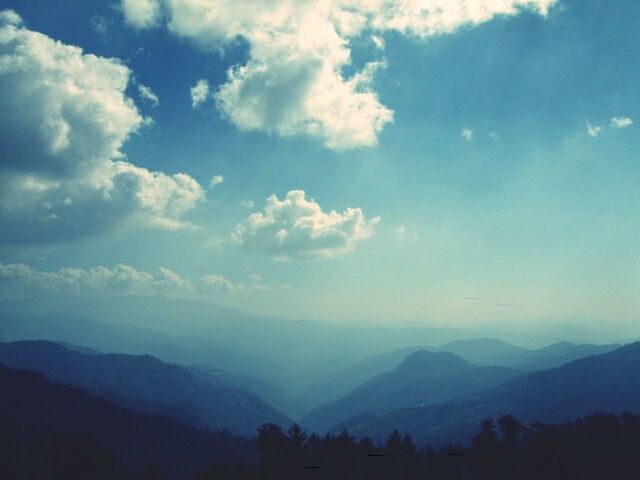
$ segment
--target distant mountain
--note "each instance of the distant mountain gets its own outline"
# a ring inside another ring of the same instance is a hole
[[[300,391],[297,398],[300,403],[312,409],[334,401],[346,395],[359,385],[378,375],[394,369],[412,352],[427,348],[417,347],[409,347],[372,356],[360,361],[324,378],[320,381],[310,385]]]
[[[468,339],[455,341],[446,343],[436,348],[436,350],[454,353],[469,361],[478,365],[482,365],[513,366],[520,363],[519,359],[530,351],[524,348],[512,345],[506,342],[492,338],[480,338],[476,339]]]
[[[448,342],[435,350],[452,352],[478,365],[490,365],[503,366],[525,370],[536,370],[557,367],[574,360],[615,350],[622,345],[616,344],[601,345],[587,344],[576,344],[569,342],[560,342],[538,349],[527,349],[515,346],[496,339],[484,338]]]
[[[443,444],[453,439],[467,439],[482,420],[512,414],[526,424],[534,421],[552,423],[564,422],[580,416],[602,411],[617,413],[627,411],[640,412],[640,341],[607,353],[584,358],[553,369],[532,372],[505,382],[492,388],[466,395],[454,401],[439,405],[398,410],[382,416],[369,415],[351,419],[336,426],[336,430],[347,428],[351,433],[379,438],[396,429],[410,434],[421,443]]]
[[[170,418],[131,411],[76,387],[51,383],[41,374],[29,371],[15,371],[0,365],[0,444],[2,451],[0,466],[0,477],[8,479],[13,478],[87,479],[146,478],[180,479],[195,478],[212,464],[234,464],[238,462],[255,462],[255,453],[250,441],[232,437],[227,433],[212,433],[195,429]]]
[[[0,363],[12,368],[35,370],[42,373],[51,380],[79,386],[118,402],[125,406],[155,413],[169,414],[193,425],[220,429],[225,428],[237,434],[252,435],[258,426],[269,422],[284,426],[291,423],[286,417],[255,396],[242,391],[212,375],[201,374],[197,375],[182,366],[162,362],[153,357],[116,354],[86,354],[68,349],[56,343],[39,341],[23,341],[11,343],[0,343]]]
[[[377,376],[358,387],[346,396],[332,403],[317,408],[300,421],[304,426],[318,433],[322,433],[339,423],[353,416],[365,414],[383,414],[397,409],[441,403],[448,401],[460,395],[493,386],[518,375],[518,371],[502,367],[478,367],[454,354],[447,352],[431,352],[420,350],[409,354],[397,368],[392,371]]]
[[[482,366],[499,366],[528,371],[556,367],[577,359],[614,350],[621,346],[617,344],[603,345],[582,344],[578,345],[568,342],[561,342],[539,349],[525,349],[493,338],[481,338],[449,342],[437,347],[408,347],[372,356],[345,368],[300,391],[298,399],[302,404],[308,405],[312,408],[332,402],[346,395],[358,386],[375,376],[395,369],[408,354],[418,350],[451,352],[475,364]]]

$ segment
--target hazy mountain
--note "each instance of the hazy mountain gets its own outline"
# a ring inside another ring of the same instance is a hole
[[[492,365],[503,366],[525,370],[536,370],[557,367],[574,360],[615,350],[621,346],[620,344],[597,345],[593,344],[575,344],[567,341],[559,342],[537,349],[528,349],[512,345],[496,339],[488,338],[480,338],[450,342],[440,346],[435,350],[452,352],[478,365]]]
[[[614,350],[621,346],[617,344],[603,345],[586,344],[578,345],[568,342],[560,342],[535,350],[515,346],[497,339],[481,338],[455,341],[435,347],[409,347],[369,357],[342,370],[303,390],[299,397],[300,402],[313,407],[332,402],[344,396],[361,384],[375,376],[395,369],[409,353],[419,350],[451,352],[475,364],[483,366],[500,366],[525,370],[534,370],[556,367],[577,359]]]
[[[431,352],[420,350],[412,353],[394,370],[377,376],[361,385],[348,395],[332,403],[317,408],[301,420],[303,425],[319,433],[327,430],[349,417],[368,413],[383,414],[398,409],[416,406],[429,405],[445,402],[462,394],[489,387],[518,375],[518,371],[502,367],[479,367],[449,352]]]
[[[170,414],[197,426],[205,426],[219,429],[224,428],[239,434],[252,435],[259,425],[269,422],[285,426],[290,423],[286,417],[265,403],[257,397],[221,381],[217,376],[201,374],[197,375],[182,366],[162,362],[153,357],[116,354],[85,354],[70,350],[58,344],[39,341],[0,343],[0,362],[11,368],[37,370],[52,380],[79,386],[116,400],[125,405],[156,413]]]
[[[0,365],[0,442],[3,454],[0,470],[8,474],[5,478],[155,478],[180,479],[189,478],[212,463],[251,461],[254,454],[251,442],[233,437],[228,434],[201,431],[164,416],[144,414],[123,408],[110,401],[95,396],[79,388],[67,385],[50,383],[42,374],[30,371],[15,371]],[[145,477],[143,473],[162,472],[162,476]]]
[[[380,437],[395,429],[409,433],[418,441],[440,444],[455,438],[466,439],[483,419],[512,414],[525,423],[537,421],[556,423],[574,419],[579,416],[601,411],[619,413],[626,410],[640,412],[640,342],[625,346],[614,351],[581,359],[553,369],[532,372],[505,382],[492,388],[466,395],[454,401],[435,406],[421,407],[398,410],[379,417],[369,415],[351,419],[339,425],[335,429],[348,428],[351,433]]]

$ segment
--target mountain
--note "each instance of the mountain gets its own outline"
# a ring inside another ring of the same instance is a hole
[[[298,396],[298,402],[313,408],[332,402],[346,395],[358,386],[375,376],[395,369],[409,353],[419,350],[451,352],[475,364],[482,366],[500,366],[524,370],[536,370],[556,367],[577,359],[611,351],[621,346],[617,344],[604,345],[584,344],[578,345],[568,342],[559,342],[540,349],[528,349],[512,345],[497,339],[487,338],[454,341],[435,347],[409,347],[391,351],[369,357],[345,368],[303,389]]]
[[[529,351],[524,348],[512,345],[506,342],[493,338],[479,338],[475,339],[468,339],[449,342],[437,347],[437,351],[445,351],[453,353],[469,361],[478,365],[485,365],[512,366],[519,363],[519,359]]]
[[[421,443],[443,444],[453,439],[468,440],[473,431],[482,420],[509,414],[514,415],[524,423],[538,422],[555,423],[568,421],[580,416],[602,411],[617,413],[627,411],[640,412],[640,341],[607,353],[583,358],[553,369],[532,372],[510,380],[491,388],[469,394],[450,402],[439,405],[398,410],[378,417],[370,415],[350,419],[337,426],[336,431],[346,428],[353,434],[381,438],[394,429],[410,434]]]
[[[592,344],[576,344],[565,341],[552,344],[543,348],[535,349],[529,349],[518,347],[496,339],[488,338],[480,338],[467,340],[453,341],[440,346],[435,350],[452,352],[478,365],[492,365],[503,366],[525,370],[537,370],[557,367],[574,360],[612,351],[622,346],[617,344],[598,345]]]
[[[300,392],[297,399],[300,403],[312,409],[334,401],[346,395],[359,385],[378,375],[394,369],[411,353],[418,350],[425,349],[424,347],[409,347],[368,357],[361,361],[348,366],[332,375],[326,377],[316,383],[309,385]]]
[[[290,423],[286,417],[255,396],[244,392],[219,380],[216,376],[203,374],[197,375],[182,366],[166,363],[147,355],[142,356],[115,354],[84,354],[51,342],[35,341],[24,341],[11,343],[0,343],[0,362],[10,368],[36,370],[51,380],[79,386],[109,398],[123,405],[155,413],[169,414],[196,426],[205,426],[217,429],[225,428],[237,434],[252,435],[258,426],[267,423],[286,425]]]
[[[0,365],[0,444],[2,451],[0,466],[0,478],[96,479],[119,478],[152,478],[175,479],[195,478],[212,464],[255,462],[255,454],[250,441],[233,437],[227,433],[204,432],[187,426],[171,418],[131,411],[76,387],[51,383],[41,374],[29,371],[15,371]]]
[[[300,421],[303,425],[319,433],[327,430],[350,417],[365,414],[383,414],[398,409],[446,402],[460,395],[495,385],[518,375],[518,371],[502,367],[479,367],[449,352],[431,352],[420,350],[409,354],[397,368],[392,371],[377,376],[360,386],[343,398],[314,410]]]

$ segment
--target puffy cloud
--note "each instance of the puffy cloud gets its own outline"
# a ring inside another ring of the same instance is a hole
[[[211,179],[209,184],[210,188],[213,187],[217,186],[223,183],[224,181],[224,177],[221,175],[214,175]]]
[[[197,108],[203,104],[210,96],[210,88],[209,84],[206,80],[200,79],[190,90],[190,94],[191,98],[192,108]]]
[[[236,227],[232,235],[232,240],[251,250],[283,259],[304,259],[333,257],[352,251],[358,241],[369,238],[373,233],[374,227],[380,220],[380,216],[367,220],[360,208],[347,208],[342,214],[335,211],[324,212],[317,202],[305,199],[305,192],[300,190],[289,191],[283,200],[279,200],[277,196],[273,195],[267,199],[264,212],[251,214],[246,221]]]
[[[84,53],[80,48],[63,44],[24,27],[19,16],[14,11],[2,11],[0,15],[0,111],[0,140],[4,158],[0,166],[0,243],[31,244],[73,239],[99,232],[134,219],[136,223],[154,227],[176,229],[186,225],[180,217],[204,197],[203,190],[197,182],[185,174],[168,175],[138,167],[127,162],[121,150],[130,135],[138,131],[147,121],[125,93],[130,77],[130,70],[119,61]]]
[[[384,62],[370,62],[350,77],[343,75],[343,68],[351,63],[350,40],[368,32],[378,48],[384,47],[380,35],[389,30],[421,38],[452,32],[463,26],[479,24],[500,15],[515,15],[524,8],[545,15],[557,0],[257,0],[248,1],[222,0],[153,0],[153,7],[146,8],[147,17],[142,16],[140,8],[132,6],[133,0],[123,2],[125,18],[131,23],[138,26],[157,24],[159,12],[163,12],[169,30],[179,36],[190,39],[205,49],[218,49],[242,36],[250,46],[248,62],[229,69],[227,82],[215,93],[216,103],[221,113],[242,129],[263,131],[284,136],[304,134],[321,139],[328,148],[342,150],[375,145],[384,126],[393,121],[393,112],[381,103],[374,89],[373,81],[376,70],[384,66]],[[195,107],[203,101],[193,101]]]
[[[615,117],[611,119],[611,124],[612,128],[621,129],[623,129],[629,127],[633,124],[633,120],[631,118],[627,117]]]
[[[161,12],[161,2],[154,0],[122,0],[122,5],[127,23],[137,28],[147,28],[156,25],[160,18]]]
[[[139,84],[138,87],[139,94],[142,99],[150,103],[154,107],[158,106],[159,102],[159,98],[153,91],[151,88],[142,84]]]
[[[251,284],[247,287],[240,283],[236,283],[219,274],[208,274],[203,276],[194,283],[185,280],[177,273],[164,267],[157,268],[152,272],[141,271],[130,265],[119,264],[112,267],[98,266],[90,269],[70,268],[62,268],[52,271],[36,270],[23,263],[13,263],[5,264],[0,261],[0,299],[28,297],[50,293],[81,295],[159,295],[198,298],[217,296],[224,294],[241,294],[256,291],[269,291],[273,288],[263,284],[261,276],[251,276]]]
[[[467,128],[463,128],[462,132],[461,133],[461,138],[467,141],[471,141],[473,137],[474,131],[471,129]]]
[[[4,264],[0,262],[0,283],[5,297],[17,297],[37,295],[43,292],[69,293],[76,294],[105,294],[109,295],[130,294],[140,294],[144,295],[170,293],[177,293],[188,290],[190,286],[180,275],[162,266],[152,273],[140,271],[129,265],[117,265],[112,268],[101,266],[89,269],[63,268],[51,272],[35,270],[22,263]]]

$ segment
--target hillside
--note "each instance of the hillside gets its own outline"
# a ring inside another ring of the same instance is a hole
[[[397,368],[392,371],[377,376],[361,385],[344,397],[332,403],[319,407],[301,420],[302,424],[317,432],[323,432],[352,416],[367,414],[384,414],[396,409],[435,404],[448,401],[460,395],[489,387],[518,375],[519,371],[501,367],[479,367],[451,353],[445,352],[431,352],[420,350],[409,354]]]
[[[347,427],[351,433],[381,438],[394,429],[409,433],[421,443],[443,444],[453,438],[468,440],[475,427],[483,420],[509,414],[514,415],[526,424],[533,422],[559,422],[568,421],[580,416],[602,411],[618,413],[627,411],[640,412],[640,341],[620,348],[614,351],[577,360],[557,368],[529,373],[485,390],[466,395],[454,401],[438,405],[397,410],[382,416],[368,415],[350,419],[337,426],[336,431]]]
[[[270,422],[281,425],[290,423],[287,418],[255,396],[244,392],[237,388],[220,382],[215,376],[197,375],[178,365],[166,363],[147,355],[142,356],[115,354],[84,354],[50,342],[27,341],[10,343],[0,343],[0,363],[12,368],[35,370],[42,373],[51,380],[76,385],[112,399],[123,405],[155,413],[169,414],[197,426],[203,426],[219,429],[224,428],[238,434],[252,435],[259,425]]]

